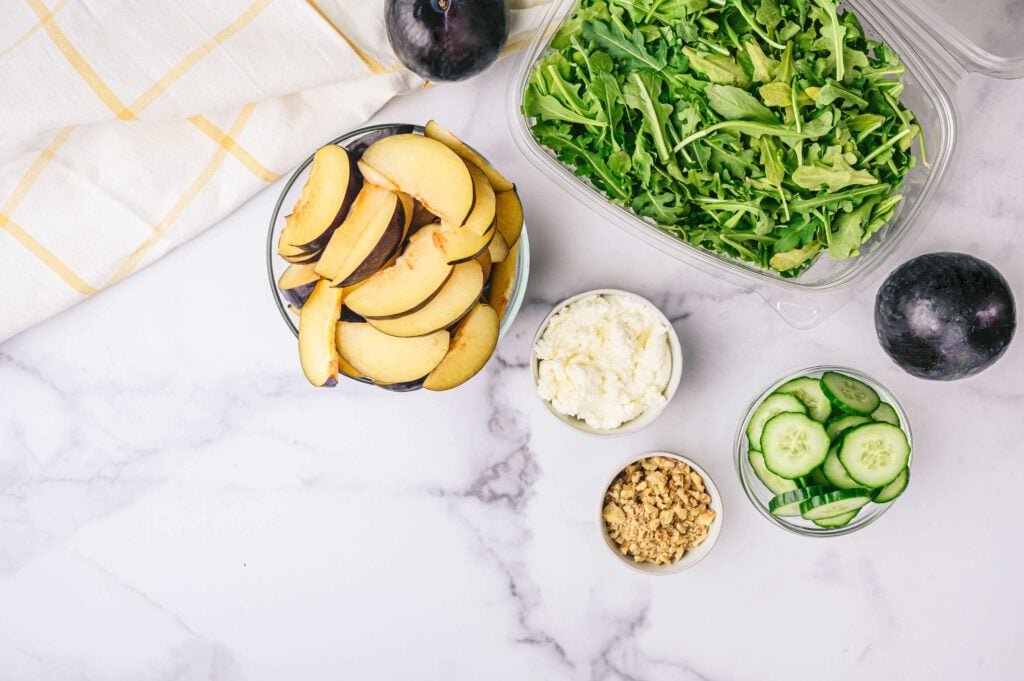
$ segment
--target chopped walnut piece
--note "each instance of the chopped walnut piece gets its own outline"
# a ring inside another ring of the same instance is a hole
[[[696,519],[696,524],[706,527],[710,525],[716,517],[716,513],[713,510],[707,509],[699,513]]]
[[[605,508],[603,514],[604,519],[609,523],[614,523],[619,524],[624,522],[626,517],[622,509],[614,503],[608,503]]]
[[[665,566],[679,560],[690,550],[704,542],[717,513],[709,507],[711,500],[701,476],[686,464],[673,458],[660,456],[646,458],[629,465],[614,479],[606,492],[603,516],[609,536],[623,555],[638,563],[645,562]]]

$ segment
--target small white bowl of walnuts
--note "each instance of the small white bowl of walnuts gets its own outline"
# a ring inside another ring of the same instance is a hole
[[[622,563],[642,573],[656,575],[673,574],[689,568],[701,561],[712,549],[719,536],[722,522],[722,500],[717,488],[706,472],[689,459],[668,452],[650,452],[630,460],[618,469],[605,488],[600,507],[600,527],[605,542]]]

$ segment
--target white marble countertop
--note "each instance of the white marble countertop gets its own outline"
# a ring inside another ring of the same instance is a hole
[[[272,186],[211,231],[130,280],[0,346],[0,680],[260,681],[340,679],[613,679],[629,681],[807,679],[1016,679],[1024,638],[1021,519],[1024,478],[1024,342],[1020,338],[996,368],[963,383],[935,384],[913,379],[892,365],[875,340],[871,312],[873,287],[812,331],[794,331],[759,298],[657,253],[566,197],[518,154],[504,123],[508,62],[470,83],[427,89],[386,107],[376,121],[442,121],[483,150],[518,182],[527,207],[533,265],[526,306],[486,372],[454,393],[394,394],[347,383],[334,390],[312,390],[298,368],[294,342],[271,301],[264,268],[265,225],[280,185]],[[731,446],[740,413],[757,390],[790,370],[822,363],[854,366],[890,385],[910,412],[916,437],[914,477],[908,492],[881,522],[851,536],[829,540],[803,539],[774,528],[745,499],[733,466]],[[680,392],[652,428],[625,439],[591,440],[558,424],[534,396],[525,362],[535,327],[553,303],[580,290],[619,286],[651,297],[675,322],[688,358]],[[1024,303],[1024,202],[1021,197],[1024,84],[975,78],[962,85],[963,156],[936,215],[912,251],[964,250],[991,261],[1008,277]],[[708,470],[725,496],[725,523],[719,544],[700,566],[670,578],[645,578],[619,566],[599,539],[596,521],[602,485],[624,458],[656,448],[687,454]]]

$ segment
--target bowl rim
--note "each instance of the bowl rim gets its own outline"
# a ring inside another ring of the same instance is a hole
[[[277,225],[285,199],[294,185],[307,168],[311,165],[316,149],[296,167],[281,189],[270,217],[265,246],[265,262],[267,278],[273,299],[280,315],[294,336],[298,337],[298,323],[289,312],[278,287],[274,271],[274,259],[277,255],[274,239]],[[500,322],[499,339],[507,333],[518,314],[524,301],[529,278],[530,266],[530,248],[525,216],[523,226],[518,243],[518,259],[516,263],[515,279],[511,295]],[[347,132],[317,147],[317,149],[330,144],[341,146],[346,142],[379,130],[400,127],[412,128],[413,132],[423,134],[424,126],[416,124],[388,122],[363,126]],[[339,373],[339,377],[367,385],[375,385],[372,381],[344,375]]]
[[[569,297],[556,304],[543,319],[533,337],[530,355],[530,367],[534,393],[547,410],[561,422],[574,430],[596,438],[609,438],[620,437],[638,432],[652,424],[669,404],[677,392],[681,381],[684,362],[684,353],[677,333],[668,317],[653,302],[641,295],[621,289],[601,288],[582,292]],[[590,426],[580,419],[557,412],[551,403],[541,398],[537,390],[539,383],[539,360],[537,356],[537,345],[547,328],[552,318],[559,312],[570,305],[584,299],[598,296],[619,296],[629,298],[640,302],[650,309],[662,320],[669,330],[668,339],[672,366],[668,383],[664,391],[665,401],[659,405],[649,408],[633,419],[612,430],[599,430]]]
[[[878,510],[869,516],[839,528],[806,527],[788,522],[786,518],[772,515],[765,504],[757,498],[749,475],[745,473],[744,465],[749,466],[747,459],[749,448],[745,432],[747,424],[753,412],[765,398],[784,384],[794,379],[832,371],[845,374],[866,383],[878,392],[882,393],[900,418],[900,427],[904,432],[911,447],[907,468],[911,467],[913,460],[913,434],[909,416],[895,393],[880,381],[858,370],[838,365],[817,365],[793,371],[773,382],[753,399],[744,411],[738,425],[734,441],[734,465],[745,495],[757,511],[776,526],[793,533],[807,537],[825,538],[847,535],[871,525],[892,508],[902,496],[883,504],[873,504]]]
[[[704,468],[685,456],[663,450],[654,450],[629,457],[613,471],[601,489],[598,507],[598,530],[603,543],[616,558],[617,562],[638,573],[650,576],[664,576],[676,574],[691,568],[703,561],[715,546],[720,536],[724,513],[724,505],[720,491],[714,481]],[[670,564],[657,566],[645,563],[637,563],[627,558],[620,553],[608,534],[607,525],[603,517],[604,502],[607,491],[617,476],[628,466],[639,461],[658,456],[671,458],[685,463],[701,476],[708,494],[711,498],[710,508],[716,512],[716,517],[708,529],[708,536],[702,544],[692,551],[687,551],[680,560]]]

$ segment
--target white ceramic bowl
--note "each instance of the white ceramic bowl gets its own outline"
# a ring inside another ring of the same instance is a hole
[[[705,558],[711,551],[719,537],[723,520],[723,505],[721,496],[714,482],[705,470],[688,458],[668,452],[655,451],[632,457],[615,469],[601,490],[600,502],[598,506],[598,523],[601,535],[605,544],[620,563],[637,572],[655,576],[675,574],[692,567]],[[681,559],[673,563],[665,565],[656,565],[648,563],[637,563],[620,552],[617,546],[610,537],[603,516],[606,492],[618,475],[628,466],[640,460],[656,456],[667,457],[685,463],[702,477],[707,493],[711,498],[710,509],[716,511],[716,516],[708,529],[708,535],[704,542],[694,549],[685,553]]]
[[[658,417],[675,395],[681,380],[683,364],[683,354],[678,336],[669,320],[653,303],[639,295],[627,291],[612,289],[596,289],[573,296],[556,305],[541,323],[533,340],[533,348],[531,352],[531,369],[535,390],[539,383],[539,361],[536,354],[537,344],[546,330],[552,317],[569,305],[584,299],[596,296],[619,296],[633,299],[648,307],[662,320],[669,330],[668,336],[672,365],[669,381],[664,392],[666,399],[662,404],[649,408],[638,416],[614,429],[606,430],[595,429],[580,419],[557,412],[551,403],[537,396],[546,407],[557,419],[578,431],[597,437],[617,437],[637,432],[648,426]]]

